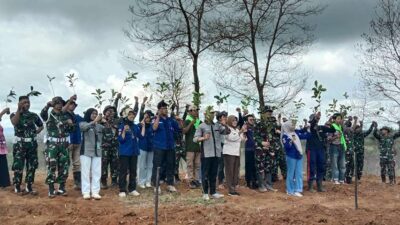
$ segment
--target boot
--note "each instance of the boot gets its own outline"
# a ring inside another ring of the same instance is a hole
[[[54,187],[54,184],[49,184],[49,188],[48,197],[50,198],[54,198],[56,195]]]
[[[112,182],[111,186],[113,187],[117,187],[118,185],[117,178],[112,178]]]
[[[381,175],[382,183],[386,183],[386,176],[383,175],[382,177]]]
[[[15,189],[14,189],[16,194],[21,195],[22,193],[21,189],[19,184],[15,184]]]
[[[74,189],[76,190],[80,190],[81,188],[81,172],[75,172],[73,173],[74,183]]]
[[[32,184],[33,183],[27,183],[26,186],[26,192],[32,195],[37,195],[38,194],[34,189],[33,191]]]
[[[345,182],[348,184],[352,184],[352,178],[350,177],[346,177]]]
[[[326,190],[323,186],[322,180],[318,180],[317,183],[317,191],[320,192],[326,192]]]
[[[65,187],[65,183],[61,183],[59,186],[59,188],[57,192],[57,195],[67,196],[67,192]]]
[[[316,192],[314,188],[313,187],[313,180],[309,180],[308,183],[308,191],[312,193],[315,193]]]
[[[106,179],[102,179],[101,182],[101,189],[108,189],[107,182],[107,180]]]
[[[258,188],[258,190],[261,192],[267,192],[267,190],[265,186],[265,176],[266,175],[257,173],[258,185],[259,183]]]

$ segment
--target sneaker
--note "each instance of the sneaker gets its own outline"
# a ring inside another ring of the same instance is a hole
[[[129,191],[129,195],[134,196],[138,196],[141,194],[139,193],[135,190],[134,190],[130,192]]]
[[[32,195],[37,195],[38,194],[34,189],[33,191],[32,184],[28,183],[30,184],[26,184],[26,189],[25,189],[27,193],[28,193]]]
[[[138,186],[142,189],[145,189],[147,187],[143,184],[139,184]]]
[[[335,185],[340,185],[340,182],[336,180],[334,182]]]
[[[268,191],[277,192],[278,190],[273,188],[273,187],[269,185],[268,184],[266,188]]]
[[[303,196],[300,192],[296,192],[295,191],[294,196],[299,197],[303,197]]]
[[[207,194],[203,194],[202,198],[207,201],[210,200],[209,195]]]
[[[229,192],[228,195],[231,196],[239,196],[240,194],[236,192]]]
[[[292,196],[294,196],[294,193],[291,193],[287,192],[287,195]]]
[[[86,200],[90,200],[91,198],[90,194],[89,193],[85,193],[84,195],[83,193],[83,199]]]
[[[61,185],[60,183],[59,189],[57,191],[57,195],[67,196],[67,192],[65,188],[65,184],[63,182]]]
[[[167,190],[170,192],[177,192],[176,188],[174,186],[170,185],[168,187],[167,185]]]
[[[210,196],[214,199],[219,199],[224,197],[224,195],[219,193],[216,193]]]
[[[151,188],[152,186],[150,182],[147,182],[145,185],[146,188]]]
[[[344,181],[339,181],[340,184],[344,184]]]
[[[120,192],[119,195],[119,197],[123,198],[126,197],[126,193],[124,192]]]
[[[92,198],[96,200],[100,200],[101,198],[101,196],[97,193],[93,194],[92,193]]]
[[[264,193],[262,192],[267,192],[268,190],[264,187],[260,187],[258,188],[259,192]]]

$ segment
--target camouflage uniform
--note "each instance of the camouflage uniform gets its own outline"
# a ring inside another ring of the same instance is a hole
[[[271,144],[271,148],[273,148],[275,153],[275,157],[273,158],[272,171],[272,180],[277,182],[278,178],[278,166],[284,179],[286,179],[286,174],[287,170],[286,163],[286,158],[284,150],[282,146],[280,138],[280,134],[276,132],[281,129],[280,128],[277,123],[277,121],[275,117],[268,117],[266,123],[266,127],[267,131],[270,135]]]
[[[346,166],[345,177],[346,183],[351,183],[353,175],[354,175],[354,144],[353,146],[354,140],[354,134],[352,129],[350,128],[345,128],[344,133],[345,138],[347,147],[345,155],[345,168]]]
[[[373,126],[371,126],[368,131],[364,132],[362,130],[354,132],[354,151],[356,154],[356,160],[357,164],[356,173],[358,177],[358,180],[360,180],[362,176],[363,167],[364,163],[364,139],[372,132]]]
[[[265,186],[265,181],[267,178],[267,176],[271,176],[272,170],[273,172],[274,160],[275,150],[272,146],[267,149],[262,146],[262,142],[267,141],[271,142],[272,138],[272,134],[267,132],[269,130],[268,123],[261,120],[257,120],[255,124],[254,131],[254,138],[256,146],[255,151],[256,170],[258,178],[259,185],[261,188]]]
[[[17,125],[14,128],[16,138],[13,147],[13,159],[12,170],[14,171],[14,175],[13,182],[15,186],[19,186],[22,181],[23,172],[25,163],[26,163],[26,173],[25,182],[31,185],[34,181],[35,171],[38,167],[38,160],[37,149],[38,145],[36,140],[37,132],[37,128],[44,126],[41,120],[37,114],[28,111],[20,114],[20,118]],[[15,116],[15,112],[9,117],[13,118]]]
[[[326,161],[325,166],[325,173],[324,180],[327,181],[331,180],[332,178],[331,161],[330,155],[330,151],[329,146],[330,148],[330,143],[327,137],[329,135],[325,135],[323,138],[325,145],[325,157]]]
[[[385,137],[379,134],[378,133],[377,129],[375,127],[374,134],[375,138],[379,140],[380,159],[381,173],[382,182],[386,182],[386,173],[388,176],[391,184],[395,183],[394,182],[395,170],[394,172],[395,167],[394,152],[393,147],[395,140],[396,139],[400,137],[400,131],[392,136],[389,136]]]
[[[112,120],[101,124],[104,126],[101,146],[102,152],[102,172],[101,181],[103,185],[107,186],[108,170],[109,165],[110,167],[110,173],[112,180],[112,184],[116,186],[117,182],[119,169],[118,152],[119,147],[118,136],[117,132],[118,128],[117,120]]]
[[[175,179],[179,181],[179,168],[181,159],[185,160],[186,162],[186,156],[185,145],[182,132],[178,132],[180,133],[174,133],[176,149],[175,147],[175,157],[176,155],[175,162]]]
[[[61,112],[57,113],[52,110],[49,116],[47,110],[43,109],[41,114],[42,118],[46,121],[47,135],[48,141],[47,139],[45,152],[48,174],[47,172],[46,184],[53,185],[54,183],[58,183],[64,185],[67,179],[68,175],[69,165],[70,163],[68,150],[69,142],[69,135],[73,130],[75,125],[72,122],[71,124],[66,121],[70,118],[69,114],[65,112]],[[58,176],[56,179],[56,173],[57,168],[58,170]]]

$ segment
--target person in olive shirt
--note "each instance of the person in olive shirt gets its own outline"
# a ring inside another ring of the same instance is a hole
[[[13,152],[14,160],[12,165],[12,169],[14,172],[13,182],[15,187],[15,193],[20,194],[21,192],[20,186],[22,181],[23,171],[26,163],[26,176],[25,180],[26,184],[26,192],[34,195],[38,193],[32,189],[32,185],[34,182],[35,172],[38,166],[37,143],[37,136],[43,129],[43,123],[37,114],[29,111],[30,107],[30,101],[28,96],[19,96],[18,108],[16,112],[10,115],[11,121],[14,127],[15,135],[15,141],[13,147]]]
[[[198,109],[196,106],[193,105],[188,108],[188,115],[185,121],[183,132],[185,135],[186,163],[187,161],[187,172],[189,183],[189,188],[199,188],[201,185],[199,181],[198,182],[199,176],[200,162],[201,158],[200,145],[199,143],[193,142],[194,135],[196,131],[196,129],[200,126],[201,122],[199,118]]]

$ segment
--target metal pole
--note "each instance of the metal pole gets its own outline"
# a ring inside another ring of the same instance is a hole
[[[354,172],[355,176],[355,208],[357,211],[358,207],[358,172],[357,165],[358,167],[357,162],[357,154],[355,150],[354,152],[354,168],[355,174]]]
[[[156,183],[155,200],[155,204],[154,221],[155,223],[153,224],[157,225],[158,223],[158,211],[159,195],[159,175],[160,167],[157,167],[156,179]]]

